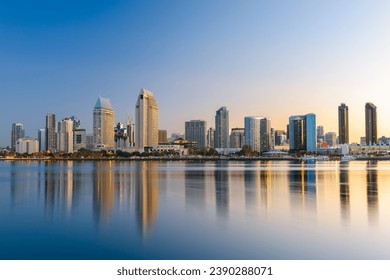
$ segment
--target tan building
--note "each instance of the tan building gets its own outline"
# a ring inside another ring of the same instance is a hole
[[[114,149],[114,124],[115,126],[114,117],[114,111],[112,107],[109,99],[101,97],[99,97],[94,108],[93,115],[93,141],[95,149]]]
[[[158,143],[161,144],[166,144],[168,143],[167,136],[167,130],[159,130],[158,132],[159,138]]]
[[[145,89],[141,89],[136,105],[135,112],[135,145],[138,149],[142,149],[147,146],[149,147],[158,145],[159,138],[158,127],[158,115],[159,111],[158,106],[153,93]]]

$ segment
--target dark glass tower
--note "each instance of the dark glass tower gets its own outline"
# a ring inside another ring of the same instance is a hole
[[[366,143],[369,144],[374,144],[378,143],[377,138],[377,115],[376,108],[377,108],[374,104],[370,103],[366,103],[365,108],[365,119],[366,139]]]
[[[338,113],[339,133],[339,143],[342,144],[348,144],[349,142],[349,118],[348,107],[346,104],[342,103],[338,108]]]

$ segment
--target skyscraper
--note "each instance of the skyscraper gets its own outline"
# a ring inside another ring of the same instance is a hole
[[[52,151],[52,152],[56,150],[57,143],[56,131],[56,118],[55,114],[49,113],[46,116],[46,150],[48,151]]]
[[[58,141],[57,139],[58,146],[57,150],[66,153],[73,153],[73,122],[70,118],[66,118],[59,122],[58,123]]]
[[[245,133],[245,129],[243,128],[233,128],[230,135],[230,148],[242,148],[245,144],[245,136],[244,138]]]
[[[207,130],[207,146],[208,146],[212,148],[214,148],[215,141],[214,140],[215,133],[215,129],[211,127]]]
[[[202,120],[193,120],[189,121],[185,121],[185,139],[191,141],[196,141],[198,145],[197,144],[198,149],[202,149],[206,147],[206,134],[207,122]]]
[[[345,105],[347,104],[342,103],[341,104],[338,108],[338,112],[339,132],[339,144],[348,144],[349,142],[349,121],[348,106]]]
[[[377,138],[377,115],[376,108],[377,108],[374,104],[370,103],[366,103],[365,108],[365,121],[366,139],[366,143],[369,144],[376,144],[378,143]]]
[[[307,114],[305,115],[291,116],[289,119],[289,140],[290,150],[299,151],[297,150],[316,151],[316,114]]]
[[[135,144],[138,149],[142,149],[148,146],[158,146],[158,115],[159,111],[158,106],[153,93],[145,89],[141,89],[137,101],[135,111]]]
[[[46,130],[44,127],[43,129],[39,129],[38,132],[39,149],[39,152],[44,152],[46,148]]]
[[[270,119],[265,117],[247,116],[244,121],[245,123],[245,144],[251,147],[253,151],[264,152],[271,150],[271,134]]]
[[[94,148],[100,149],[103,148],[109,148],[114,149],[114,111],[112,107],[109,99],[101,97],[99,97],[95,105],[93,112],[93,138]]]
[[[23,129],[23,124],[19,123],[14,123],[12,124],[11,137],[11,149],[15,151],[16,145],[16,141],[21,138],[24,138],[25,136],[24,127]]]
[[[225,106],[220,108],[220,109],[216,111],[215,122],[215,139],[214,137],[215,144],[215,148],[228,148],[229,146],[229,112]]]

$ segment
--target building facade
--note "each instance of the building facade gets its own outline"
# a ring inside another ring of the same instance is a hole
[[[216,111],[215,122],[214,148],[228,148],[229,146],[229,112],[225,106],[220,108],[220,109]]]
[[[213,148],[214,148],[214,143],[215,143],[214,139],[215,133],[215,129],[210,127],[207,131],[207,146]]]
[[[289,119],[289,142],[290,150],[297,151],[303,150],[308,151],[316,151],[316,141],[317,143],[316,134],[316,114],[307,114],[305,115],[291,116]]]
[[[21,154],[27,153],[28,154],[33,154],[39,152],[39,143],[37,139],[29,138],[19,138],[16,142],[15,147],[16,153]]]
[[[93,112],[93,141],[95,149],[114,149],[114,111],[112,107],[109,99],[101,97],[99,97],[95,105]]]
[[[163,144],[167,144],[168,142],[167,134],[167,130],[158,130],[158,139],[159,139],[158,141],[159,145]]]
[[[46,151],[46,130],[44,127],[43,129],[39,129],[38,132],[39,149],[39,152],[43,152]]]
[[[57,142],[58,144],[57,151],[63,152],[66,153],[73,153],[73,122],[70,118],[66,118],[59,122],[58,123],[58,138]]]
[[[16,148],[16,146],[15,148],[16,142],[19,138],[23,138],[25,137],[25,133],[24,129],[23,124],[19,123],[14,123],[12,124],[11,137],[11,148],[14,152]]]
[[[265,117],[255,116],[248,116],[244,118],[245,128],[245,144],[251,147],[255,151],[262,152],[266,152],[271,150],[271,145],[272,141],[271,136],[271,132],[270,119]]]
[[[185,122],[185,140],[192,141],[196,141],[197,143],[197,148],[199,149],[203,149],[206,147],[207,141],[206,143],[206,138],[207,122],[203,120],[193,120]]]
[[[51,113],[48,113],[46,116],[46,151],[55,152],[57,147],[56,125],[56,115]]]
[[[338,114],[339,134],[339,144],[349,144],[349,116],[348,107],[346,104],[342,103],[338,108]]]
[[[150,147],[158,145],[158,132],[159,110],[154,94],[152,92],[145,89],[141,89],[137,101],[135,108],[135,144],[138,149],[144,149],[144,147]]]
[[[324,141],[328,144],[328,147],[335,147],[337,145],[336,134],[335,132],[329,132],[325,133],[324,137]]]
[[[230,148],[242,148],[245,144],[245,129],[243,128],[234,128],[231,130],[230,139]]]
[[[376,144],[378,143],[377,128],[377,108],[374,104],[370,103],[366,103],[365,108],[365,121],[366,141],[367,145]]]

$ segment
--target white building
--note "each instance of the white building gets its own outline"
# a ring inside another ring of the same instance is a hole
[[[136,148],[140,149],[144,149],[144,147],[158,146],[158,115],[159,111],[158,106],[153,93],[145,89],[141,89],[137,101],[135,111],[135,142]]]
[[[26,154],[31,154],[39,152],[39,142],[37,139],[29,138],[19,138],[16,142],[15,149],[16,147],[16,153],[21,154],[28,153]]]
[[[16,141],[20,138],[24,138],[25,136],[25,132],[23,126],[23,124],[19,123],[14,123],[12,124],[11,139],[11,149],[14,150],[15,150]]]
[[[112,107],[109,99],[101,97],[99,97],[95,105],[93,112],[93,141],[95,149],[114,149],[114,127],[115,123],[114,118],[114,111]]]
[[[70,118],[66,118],[59,122],[58,123],[58,141],[57,139],[58,146],[57,150],[61,152],[68,153],[73,153],[73,122]]]
[[[271,135],[271,130],[270,119],[263,117],[249,116],[245,118],[245,144],[251,147],[253,151],[265,152],[271,150],[271,142],[272,144]]]

